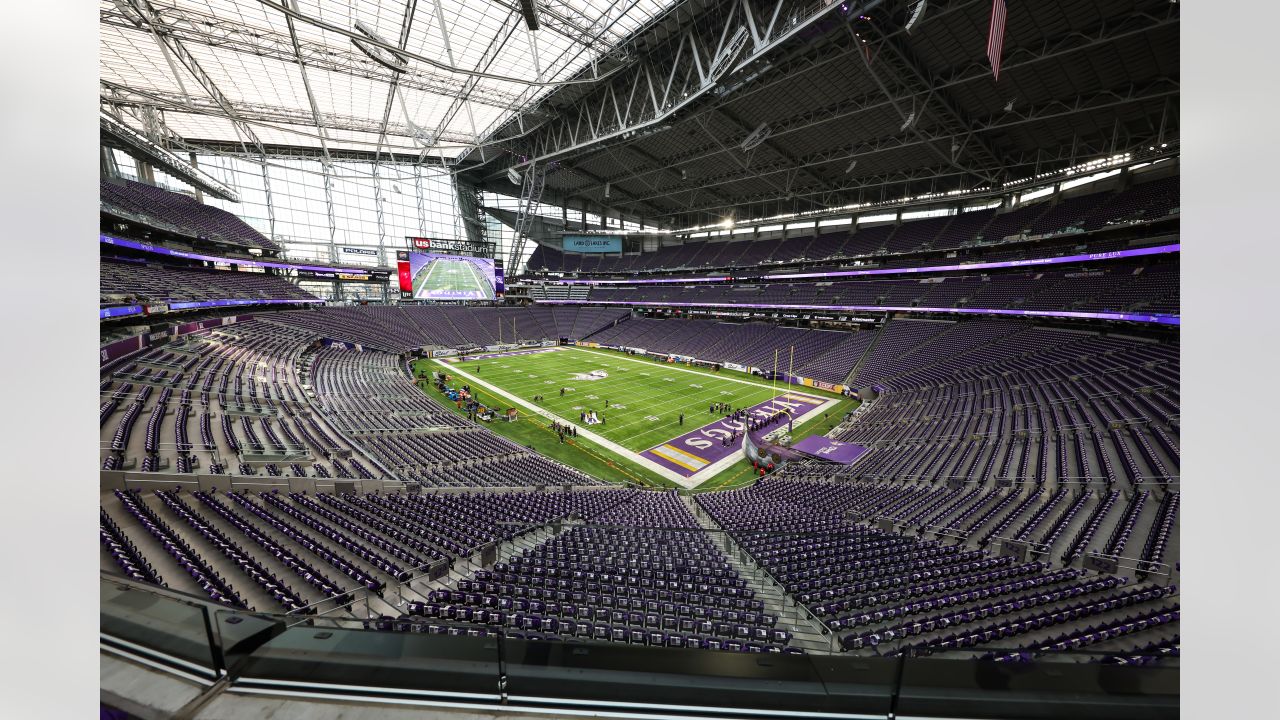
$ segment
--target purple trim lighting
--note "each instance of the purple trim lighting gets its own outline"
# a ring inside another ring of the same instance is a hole
[[[732,276],[706,276],[704,277],[665,278],[642,280],[578,280],[570,279],[558,281],[562,284],[574,284],[597,285],[614,284],[631,285],[698,282],[727,282],[732,280]]]
[[[214,307],[275,304],[297,304],[324,303],[323,299],[226,299],[194,302],[175,302],[169,303],[170,310],[178,310]]]
[[[732,307],[756,309],[853,312],[886,312],[935,313],[1074,318],[1127,321],[1175,325],[1180,325],[1180,315],[1104,312],[1095,312],[966,308],[943,308],[852,305],[854,306],[759,304],[736,304]],[[723,303],[698,303],[635,301],[572,300],[539,300],[537,304],[558,305],[611,305],[655,307],[719,308],[728,305]]]
[[[864,270],[841,271],[825,273],[798,273],[766,275],[767,279],[792,279],[842,277],[893,274],[905,274],[963,270],[975,270],[1038,266],[1089,261],[1109,260],[1160,254],[1180,252],[1180,243],[1159,246],[1098,253],[1087,253],[1068,256],[1007,261],[986,262],[917,268],[887,268]]]
[[[927,273],[1042,266],[1077,262],[1109,260],[1180,252],[1180,243],[1099,253],[1088,253],[1066,256],[1007,261],[1001,261],[905,268],[886,268],[824,272],[765,274],[762,279],[769,280],[846,277]],[[712,282],[726,282],[732,280],[732,276],[709,276],[644,280],[561,280],[561,284],[603,285],[608,284],[638,285],[667,283]]]
[[[384,269],[371,267],[356,268],[327,266],[317,266],[267,261],[248,260],[236,258],[228,258],[176,250],[101,234],[99,243],[117,246],[160,255],[250,267],[274,268],[278,269],[359,274],[368,274],[375,271],[388,272]]]
[[[100,308],[100,320],[118,317],[124,317],[143,313],[143,307],[140,305],[117,306],[116,307]]]

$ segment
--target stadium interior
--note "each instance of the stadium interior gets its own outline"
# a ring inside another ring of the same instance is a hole
[[[1166,0],[490,0],[215,0],[102,0],[99,4],[99,393],[100,645],[102,718],[346,717],[1167,718],[1180,712],[1180,4]]]

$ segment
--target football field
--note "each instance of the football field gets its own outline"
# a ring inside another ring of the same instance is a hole
[[[469,261],[443,258],[434,258],[416,270],[413,277],[413,294],[414,298],[433,299],[494,299],[494,289],[490,281]]]
[[[711,411],[712,404],[728,402],[730,409],[743,409],[758,418],[782,411],[792,414],[798,426],[831,412],[841,400],[840,396],[811,388],[789,388],[733,371],[713,372],[615,352],[572,347],[533,349],[467,359],[449,358],[436,360],[456,384],[469,383],[492,392],[521,411],[575,425],[581,435],[684,486],[691,487],[740,459],[740,441],[725,444],[723,439],[742,427],[740,422],[726,419],[724,410]],[[593,413],[601,422],[588,422],[583,416]]]

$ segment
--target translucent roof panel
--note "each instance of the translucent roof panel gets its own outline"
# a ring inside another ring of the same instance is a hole
[[[372,151],[382,148],[454,158],[481,142],[515,114],[525,110],[675,4],[677,0],[538,0],[540,30],[528,31],[516,0],[289,0],[293,20],[275,0],[100,0],[100,69],[103,103],[114,106],[124,121],[145,132],[144,114],[185,139],[239,142],[245,126],[263,142]],[[379,61],[393,59],[377,42],[403,50],[406,61],[400,72]],[[375,38],[373,48],[365,52],[352,38]]]

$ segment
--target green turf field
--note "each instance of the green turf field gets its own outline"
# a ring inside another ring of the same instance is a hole
[[[417,371],[440,370],[453,375],[452,387],[470,383],[480,402],[504,408],[517,404],[520,419],[517,423],[495,422],[488,425],[493,431],[597,477],[616,482],[628,481],[667,487],[676,485],[638,460],[636,454],[720,418],[707,412],[710,404],[717,401],[734,403],[734,407],[745,407],[774,398],[788,389],[742,373],[674,365],[612,351],[580,348],[565,348],[552,352],[451,362],[424,359],[415,363]],[[524,403],[552,413],[617,444],[621,453],[583,437],[561,445],[549,421],[503,395],[511,394]],[[795,427],[794,438],[826,432],[859,402],[808,387],[791,389],[824,398],[839,399],[825,420],[818,415]],[[748,484],[756,479],[750,463],[744,459],[709,477],[697,477],[697,490],[720,489]],[[579,421],[581,409],[592,408],[607,419],[604,425],[582,426]],[[608,377],[592,380],[579,379],[591,371],[604,371]],[[679,425],[679,413],[685,413],[684,426]],[[460,373],[476,378],[473,383]]]
[[[704,373],[679,365],[672,365],[618,353],[577,348],[566,348],[552,353],[463,361],[454,366],[578,425],[582,410],[594,410],[605,417],[606,423],[589,427],[592,431],[631,450],[642,451],[724,416],[709,413],[709,404],[727,401],[735,408],[746,408],[788,391],[785,385],[774,386],[749,376],[730,371]],[[582,378],[595,369],[607,372],[607,378],[592,380]],[[805,393],[827,397],[839,397],[809,388],[794,388]],[[679,422],[680,413],[685,414],[683,427]],[[567,388],[563,397],[558,391]]]

